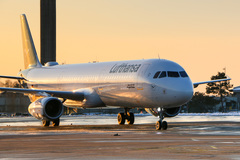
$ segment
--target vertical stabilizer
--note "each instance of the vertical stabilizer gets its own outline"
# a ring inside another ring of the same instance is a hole
[[[42,66],[38,59],[34,44],[29,27],[25,14],[21,14],[23,15],[20,15],[21,24],[22,34],[23,47],[24,61],[25,69],[30,68],[36,67],[40,67]]]

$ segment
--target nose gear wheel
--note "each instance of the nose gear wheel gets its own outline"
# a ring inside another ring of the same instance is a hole
[[[159,110],[159,121],[157,121],[155,126],[156,130],[159,130],[164,129],[162,130],[167,130],[168,126],[167,122],[162,120],[164,119],[164,117],[163,112],[164,112],[162,108],[157,109]]]

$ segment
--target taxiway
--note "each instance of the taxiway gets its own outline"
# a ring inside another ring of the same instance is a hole
[[[81,125],[65,125],[55,128],[51,127],[45,128],[39,125],[13,126],[0,126],[0,159],[82,159],[168,159],[240,159],[240,127],[239,122],[229,121],[206,121],[202,122],[169,122],[169,128],[165,131],[154,131],[154,123],[145,123],[133,125],[124,125],[120,126],[115,124]],[[107,117],[100,117],[99,119],[104,119]],[[137,117],[140,119],[145,117]]]

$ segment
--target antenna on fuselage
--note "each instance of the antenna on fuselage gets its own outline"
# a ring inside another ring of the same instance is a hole
[[[159,54],[158,53],[158,58],[161,59]]]

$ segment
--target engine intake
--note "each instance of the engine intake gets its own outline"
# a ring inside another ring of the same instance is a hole
[[[167,117],[172,117],[176,116],[180,113],[181,109],[181,107],[174,107],[176,108],[172,108],[164,109],[164,116]]]
[[[164,117],[172,117],[176,116],[180,113],[181,107],[176,107],[174,108],[165,108],[163,109],[163,113]],[[160,116],[159,115],[159,112],[157,108],[145,108],[146,111],[156,117]]]
[[[62,116],[63,111],[63,107],[62,103],[59,99],[52,97],[44,97],[46,98],[41,98],[30,104],[28,108],[29,113],[36,118],[40,120],[55,120]]]

